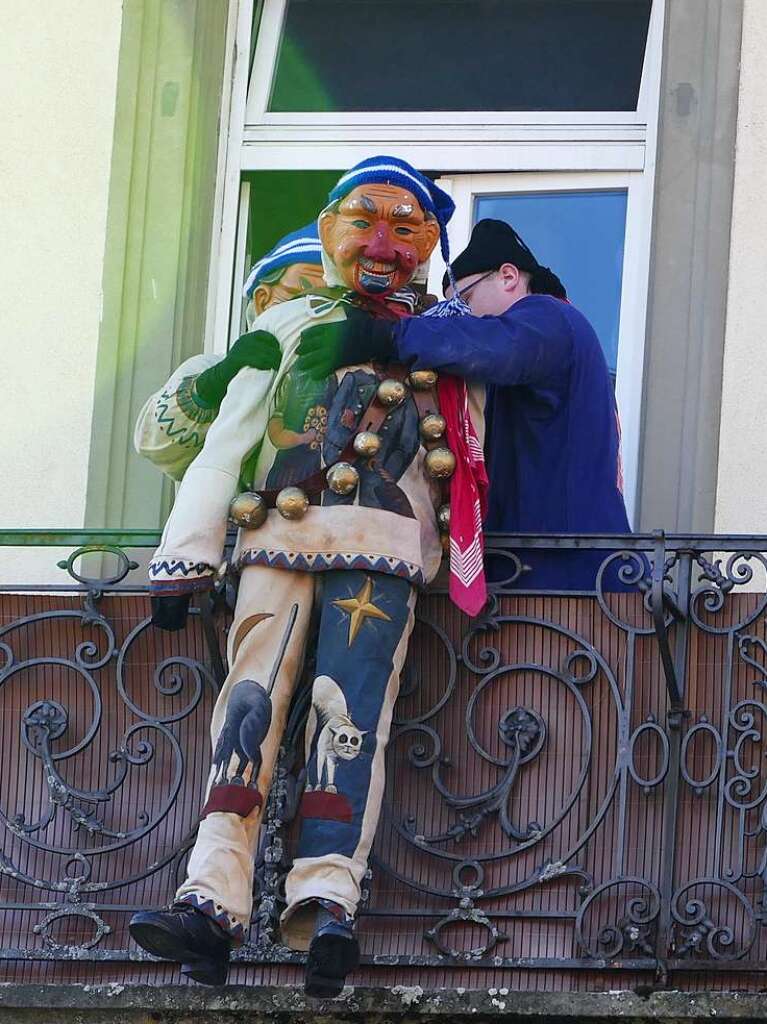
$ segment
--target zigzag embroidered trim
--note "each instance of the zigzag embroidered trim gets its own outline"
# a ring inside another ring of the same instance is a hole
[[[370,555],[338,553],[332,555],[316,554],[288,553],[281,551],[269,551],[261,549],[245,551],[241,555],[238,562],[238,569],[248,565],[264,565],[272,567],[312,572],[319,572],[342,569],[359,569],[395,575],[409,580],[416,585],[423,585],[425,581],[424,574],[419,567],[391,557]]]
[[[181,560],[174,561],[162,560],[154,561],[150,562],[149,569],[149,574],[150,578],[158,576],[161,572],[168,576],[174,576],[181,575],[186,577],[193,573],[197,575],[207,574],[211,575],[213,571],[212,567],[206,563]]]
[[[220,904],[216,904],[212,899],[203,897],[195,893],[189,893],[176,900],[177,903],[188,903],[213,920],[223,929],[236,944],[240,944],[244,941],[245,925],[237,920],[234,916],[228,913]]]
[[[201,405],[194,387],[198,375],[194,374],[183,378],[176,389],[176,401],[179,407],[188,418],[200,424],[207,424],[214,420],[218,411],[217,409]]]
[[[195,429],[190,430],[185,424],[176,428],[176,418],[174,414],[168,414],[170,404],[177,396],[163,392],[157,402],[155,409],[155,417],[159,426],[164,427],[166,436],[180,447],[188,447],[201,448],[204,442],[205,430],[202,434]],[[179,406],[176,400],[175,405]]]
[[[159,560],[150,563],[148,571],[150,591],[155,595],[168,595],[189,593],[209,589],[213,586],[215,573],[213,569],[205,563],[185,562],[181,560],[170,562],[166,560]]]

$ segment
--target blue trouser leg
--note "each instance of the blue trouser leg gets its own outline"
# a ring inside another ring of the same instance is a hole
[[[306,732],[307,785],[300,809],[301,827],[297,855],[286,883],[288,906],[283,916],[283,940],[297,948],[307,948],[315,911],[302,914],[299,908],[308,900],[323,898],[339,903],[350,915],[355,913],[379,816],[385,780],[384,755],[412,623],[416,592],[408,581],[393,576],[350,570],[325,574],[315,677]]]

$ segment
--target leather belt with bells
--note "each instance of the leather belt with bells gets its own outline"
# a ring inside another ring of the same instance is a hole
[[[336,460],[300,481],[277,488],[255,491],[263,500],[267,508],[272,509],[276,508],[276,500],[279,493],[287,486],[298,488],[310,498],[315,497],[328,489],[327,474],[331,468],[341,462],[352,461],[360,458],[354,447],[354,436],[352,436]],[[400,406],[386,407],[374,396],[360,419],[355,435],[363,431],[377,433],[389,414]],[[433,387],[426,390],[410,389],[410,394],[415,401],[420,419],[432,412],[438,412],[438,403],[436,397],[436,389]],[[389,379],[406,382],[409,372],[407,368],[398,364],[387,366],[386,373],[376,370],[376,377],[381,381]],[[430,447],[426,442],[420,441],[426,447]]]

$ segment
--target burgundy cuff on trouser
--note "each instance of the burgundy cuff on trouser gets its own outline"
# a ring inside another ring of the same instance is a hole
[[[254,810],[262,808],[263,800],[261,795],[257,789],[240,785],[230,784],[223,784],[211,787],[207,800],[201,812],[201,819],[214,812],[234,813],[244,818],[249,816]]]

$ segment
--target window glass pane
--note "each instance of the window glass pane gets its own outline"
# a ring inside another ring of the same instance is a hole
[[[652,0],[289,0],[269,106],[272,112],[402,111],[635,110],[637,101]]]
[[[345,170],[341,169],[326,171],[260,171],[243,174],[243,180],[250,181],[250,208],[248,232],[248,258],[253,262],[260,258],[283,236],[318,218],[320,212],[328,202],[328,194]]]
[[[511,224],[532,250],[539,262],[550,267],[563,281],[570,299],[590,320],[601,342],[611,373],[616,372],[627,194],[625,190],[608,191],[578,191],[507,195],[481,196],[476,199],[474,221],[486,218],[501,219]]]

